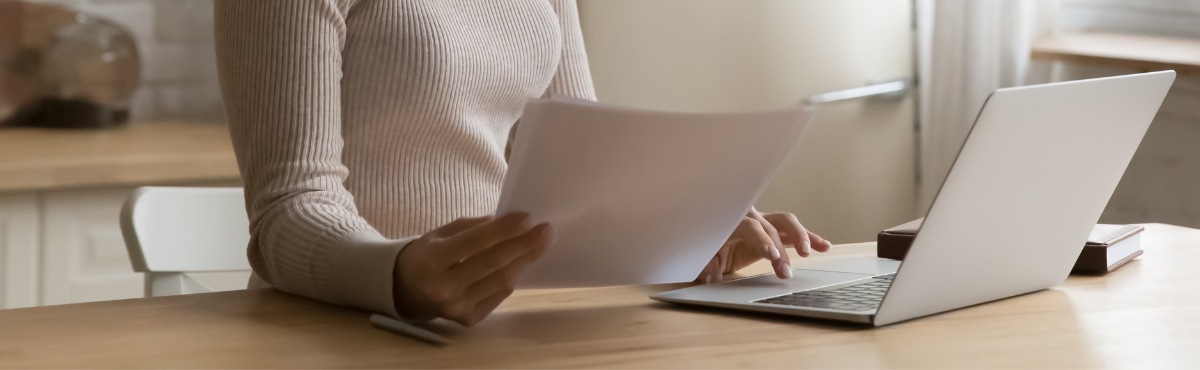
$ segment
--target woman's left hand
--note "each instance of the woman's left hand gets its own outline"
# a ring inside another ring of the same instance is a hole
[[[832,244],[819,236],[806,230],[791,213],[761,213],[752,208],[739,224],[733,233],[697,278],[696,281],[705,283],[722,281],[725,274],[737,271],[763,258],[770,260],[776,275],[782,279],[791,278],[791,269],[789,257],[785,250],[787,245],[793,246],[801,257],[808,257],[813,251],[824,252],[829,250]]]

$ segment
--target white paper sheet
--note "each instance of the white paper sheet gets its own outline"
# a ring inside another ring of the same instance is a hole
[[[657,112],[623,109],[584,102],[539,99],[528,103],[520,123],[496,214],[527,212],[535,222],[549,222],[557,230],[557,240],[517,283],[522,288],[579,287],[692,281],[719,249],[774,176],[811,116],[810,109],[800,106],[784,111],[706,114]]]

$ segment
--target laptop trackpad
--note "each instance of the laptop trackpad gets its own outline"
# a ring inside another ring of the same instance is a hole
[[[800,263],[796,264],[795,269],[856,273],[860,274],[879,275],[894,273],[898,270],[901,261],[880,258],[873,256],[842,256],[844,257],[817,258],[807,259]]]

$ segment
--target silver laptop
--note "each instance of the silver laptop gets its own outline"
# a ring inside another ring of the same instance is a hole
[[[783,281],[769,274],[655,294],[653,300],[865,323],[880,326],[1049,288],[1064,282],[1175,78],[1175,71],[1159,72],[995,90],[986,101],[925,219],[903,263],[873,258],[835,259],[808,269],[794,269],[792,278]]]

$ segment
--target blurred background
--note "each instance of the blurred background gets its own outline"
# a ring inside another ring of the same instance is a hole
[[[602,102],[646,108],[691,111],[756,110],[820,100],[819,115],[759,204],[760,211],[792,211],[812,230],[838,243],[871,241],[879,230],[923,216],[985,97],[995,88],[1168,69],[1181,74],[1102,218],[1105,223],[1161,222],[1200,228],[1200,111],[1200,2],[1156,0],[578,0],[596,90]],[[0,309],[141,296],[141,275],[131,272],[116,214],[132,188],[147,185],[236,185],[240,183],[224,126],[213,48],[211,0],[0,0],[0,127],[0,144]],[[51,130],[50,123],[93,129]],[[86,102],[78,111],[51,108]]]
[[[28,3],[64,6],[68,9],[112,21],[130,34],[136,43],[141,63],[140,83],[129,101],[131,120],[137,122],[172,121],[201,121],[218,122],[224,117],[217,80],[213,41],[211,0],[105,0],[39,1],[35,0]],[[53,43],[54,30],[47,30],[40,36],[33,31],[46,28],[45,24],[55,24],[62,17],[50,10],[26,10],[22,15],[16,1],[8,1],[11,5],[5,8],[4,16],[19,18],[0,21],[0,27],[5,35],[18,35],[17,28],[25,28],[25,39],[44,38],[43,44]]]
[[[811,95],[898,80],[917,82],[901,95],[892,94],[821,104],[817,118],[777,179],[759,203],[759,209],[795,212],[807,227],[837,242],[871,241],[877,231],[924,215],[986,96],[996,88],[1175,68],[1182,72],[1101,220],[1106,223],[1161,222],[1200,227],[1200,172],[1200,93],[1195,64],[1200,58],[1200,2],[1156,0],[875,1],[582,0],[580,5],[593,73],[600,101],[652,108],[699,111],[764,109],[795,103]],[[1160,60],[1191,61],[1174,65]],[[1092,54],[1116,57],[1089,58]]]

